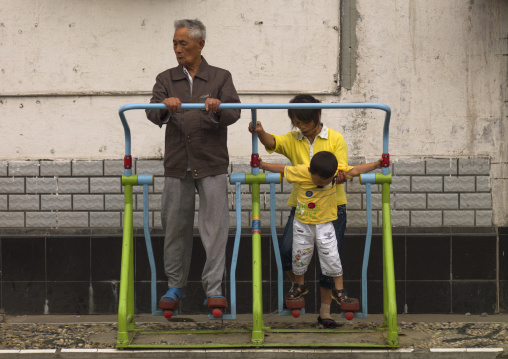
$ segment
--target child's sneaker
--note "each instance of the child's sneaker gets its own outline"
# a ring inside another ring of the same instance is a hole
[[[305,284],[301,285],[294,283],[294,284],[290,290],[285,296],[286,301],[287,300],[293,300],[298,299],[302,297],[307,294],[308,294],[308,289],[306,285]]]
[[[347,296],[347,293],[345,289],[337,290],[339,289],[333,289],[331,297],[334,300],[340,305],[343,303],[350,303],[352,299]]]

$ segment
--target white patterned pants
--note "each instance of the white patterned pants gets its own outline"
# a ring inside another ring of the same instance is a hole
[[[295,275],[301,275],[306,272],[314,251],[314,244],[316,245],[321,267],[322,274],[332,277],[338,277],[343,275],[342,267],[337,247],[337,242],[334,228],[332,222],[320,224],[305,224],[295,219],[293,225],[293,240],[292,263],[292,270]]]

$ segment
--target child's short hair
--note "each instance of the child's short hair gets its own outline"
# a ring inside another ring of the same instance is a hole
[[[294,120],[297,119],[305,123],[313,122],[318,125],[320,121],[321,109],[288,109],[288,115],[294,127]],[[322,103],[311,95],[302,94],[296,96],[290,100],[290,103]]]
[[[328,151],[321,151],[313,155],[311,162],[309,170],[311,174],[315,174],[324,179],[327,179],[331,177],[337,172],[338,162],[334,154]]]

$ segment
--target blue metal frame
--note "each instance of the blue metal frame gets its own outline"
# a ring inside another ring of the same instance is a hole
[[[269,103],[265,104],[255,103],[222,103],[218,109],[252,109],[252,125],[255,129],[257,120],[256,109],[377,109],[385,112],[385,118],[383,130],[383,153],[388,153],[389,137],[389,127],[391,112],[390,108],[386,105],[378,103]],[[237,227],[230,274],[231,286],[230,315],[223,315],[222,319],[236,319],[236,270],[240,237],[241,237],[241,195],[240,186],[242,181],[241,174],[232,174],[231,181],[236,187],[236,223]],[[363,318],[367,318],[367,272],[372,233],[371,183],[375,183],[375,174],[363,174],[360,182],[366,185],[367,205],[367,232],[362,271],[362,312],[354,315]],[[275,196],[274,183],[278,183],[275,178],[268,175],[266,183],[270,183],[270,197],[271,209],[270,214],[272,239],[278,271],[278,307],[279,315],[290,315],[291,311],[283,309],[283,295],[282,291],[283,279],[282,267],[275,226]],[[162,315],[163,311],[157,309],[156,277],[155,264],[148,226],[148,183],[144,183],[145,179],[143,176],[139,183],[143,185],[144,230],[147,249],[151,270],[151,292],[152,298],[151,302],[153,315]],[[164,104],[133,103],[122,106],[119,110],[119,115],[124,128],[125,138],[125,155],[131,156],[131,135],[129,126],[124,115],[125,111],[136,109],[167,109]],[[187,103],[181,105],[181,109],[205,109],[205,104]],[[257,134],[252,134],[252,153],[258,153],[258,141]],[[259,174],[259,168],[253,166],[250,172],[254,175]],[[389,167],[382,167],[382,174],[386,175],[390,173]],[[124,169],[124,176],[132,175],[132,169]],[[245,176],[243,176],[243,183],[245,183]],[[210,319],[217,319],[210,315]]]
[[[389,136],[389,127],[391,112],[390,108],[386,105],[378,103],[268,103],[264,104],[260,103],[224,103],[219,105],[219,109],[308,109],[377,109],[386,112],[383,131],[383,152],[388,154]],[[135,109],[166,109],[166,105],[158,103],[156,104],[135,103],[122,106],[119,110],[119,114],[125,131],[125,155],[131,155],[131,141],[130,130],[124,115],[124,111]],[[181,109],[205,109],[205,104],[196,104],[186,103],[181,105]],[[252,110],[253,123],[256,118],[256,112]],[[257,141],[253,142],[253,150],[256,149],[257,154]],[[387,174],[389,169],[385,172],[382,174]]]

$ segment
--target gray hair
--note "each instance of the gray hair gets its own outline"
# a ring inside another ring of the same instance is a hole
[[[194,39],[199,39],[206,40],[206,28],[200,20],[196,19],[192,20],[193,19],[184,19],[182,20],[176,20],[174,23],[175,30],[177,30],[184,27],[188,29],[188,34],[189,38]]]

